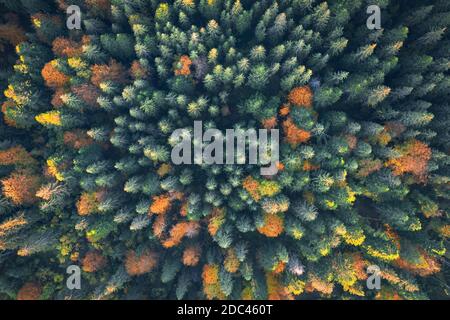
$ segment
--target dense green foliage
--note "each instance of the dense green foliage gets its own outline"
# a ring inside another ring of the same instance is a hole
[[[1,1],[3,9],[29,15],[27,39],[16,46],[17,59],[5,85],[0,127],[0,298],[9,299],[133,299],[205,299],[309,299],[317,298],[348,299],[448,299],[449,175],[450,1],[338,0],[179,0],[171,1],[141,0]],[[281,138],[279,171],[276,175],[262,176],[257,165],[175,165],[171,163],[172,132],[180,127],[192,130],[195,120],[202,120],[205,128],[279,128]],[[82,30],[68,30],[65,26],[68,3],[81,6]],[[79,264],[83,271],[80,291],[66,288],[66,267]],[[382,12],[382,30],[368,30],[366,7],[378,3]],[[381,291],[366,288],[367,266],[379,265],[382,280]]]

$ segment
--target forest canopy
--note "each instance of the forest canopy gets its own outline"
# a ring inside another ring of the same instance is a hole
[[[449,246],[450,54],[450,2],[446,0],[281,0],[51,0],[0,0],[0,289],[0,299],[371,299],[449,299]],[[280,136],[277,173],[262,175],[257,164],[173,164],[170,153],[177,142],[170,138],[176,128],[193,132],[196,120],[206,129],[279,129]],[[81,10],[81,29],[67,28],[67,8],[73,4]],[[68,266],[81,268],[81,288],[71,290],[66,284]],[[368,28],[366,8],[374,4],[380,9],[381,28]],[[374,289],[367,285],[371,267],[377,266],[382,287]]]

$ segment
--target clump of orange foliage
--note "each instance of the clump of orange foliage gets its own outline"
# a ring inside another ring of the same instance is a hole
[[[1,111],[3,114],[3,119],[5,123],[9,126],[15,127],[17,126],[16,122],[12,119],[11,120],[9,112],[13,112],[15,111],[13,110],[17,108],[16,104],[12,101],[10,100],[8,100],[4,102],[1,107]]]
[[[308,86],[303,86],[301,87],[297,87],[292,90],[291,91],[288,96],[288,101],[293,104],[297,106],[310,108],[312,106],[313,98],[313,93],[310,87]]]
[[[264,222],[263,226],[257,228],[258,231],[268,237],[276,237],[280,235],[283,231],[284,229],[284,221],[281,215],[282,214],[278,214],[264,213]]]
[[[211,214],[208,225],[208,231],[211,236],[214,236],[220,228],[221,226],[225,221],[225,211],[222,209],[218,208],[214,208]]]
[[[45,81],[46,85],[51,88],[55,89],[63,87],[69,82],[70,78],[56,68],[55,63],[55,61],[49,61],[44,67],[41,72],[42,76]]]
[[[286,264],[285,262],[281,261],[279,261],[275,266],[272,272],[275,274],[279,274],[283,272],[285,270]]]
[[[154,236],[158,238],[161,238],[167,226],[166,221],[166,216],[164,215],[157,215],[157,216],[152,226]]]
[[[392,167],[394,175],[401,175],[405,173],[409,173],[413,174],[418,181],[423,182],[426,180],[427,171],[428,167],[428,163],[431,158],[432,152],[428,145],[418,140],[412,139],[403,145],[394,149],[402,155],[396,158],[391,159],[387,161],[386,165]]]
[[[198,264],[201,254],[201,249],[197,246],[188,246],[184,251],[182,260],[184,265],[189,266],[195,266]]]
[[[226,257],[224,261],[224,267],[228,272],[233,273],[237,272],[239,268],[240,264],[240,263],[236,255],[236,254],[235,250],[231,248],[231,249],[228,250],[227,253]]]
[[[400,268],[406,270],[411,273],[416,274],[423,277],[439,272],[441,269],[440,265],[437,260],[427,254],[423,249],[419,249],[420,257],[420,263],[413,263],[404,259],[400,258],[394,261],[395,265]]]
[[[305,291],[308,292],[312,292],[317,291],[321,293],[326,295],[330,295],[333,291],[334,289],[334,285],[332,282],[328,282],[324,280],[323,280],[316,275],[312,273],[308,273],[308,281],[305,287]]]
[[[285,104],[283,105],[282,105],[279,111],[279,115],[283,117],[287,116],[288,114],[289,116],[290,110],[290,106],[289,104]]]
[[[184,55],[180,57],[179,64],[182,66],[180,67],[175,69],[175,75],[181,75],[186,76],[191,74],[190,66],[192,65],[192,60],[186,55]]]
[[[152,214],[163,214],[167,213],[170,209],[171,205],[171,199],[170,195],[166,194],[162,194],[164,195],[154,196],[153,199],[153,203],[150,205],[149,209],[149,213]]]
[[[36,163],[35,159],[21,146],[15,146],[5,150],[0,150],[0,165],[17,165],[28,166],[32,165]]]
[[[266,129],[272,129],[276,127],[277,125],[277,119],[274,115],[273,117],[266,119],[265,118],[262,122],[263,127]]]
[[[42,293],[42,289],[40,285],[36,283],[32,282],[26,282],[20,289],[17,295],[16,299],[19,300],[39,300],[40,297]]]
[[[169,238],[163,241],[162,245],[166,248],[169,248],[178,245],[185,236],[192,237],[199,233],[200,226],[197,221],[190,221],[188,222],[184,221],[180,222],[173,226],[170,232]]]
[[[352,261],[352,267],[354,271],[356,276],[359,280],[363,280],[367,278],[368,276],[366,270],[369,263],[368,261],[363,259],[362,255],[359,253],[352,253],[350,254]]]
[[[203,290],[206,296],[209,300],[216,298],[221,299],[225,299],[225,296],[221,290],[219,279],[219,266],[212,264],[206,264],[203,268],[202,276],[203,282]]]
[[[106,264],[106,258],[97,251],[93,250],[88,252],[82,261],[82,267],[83,271],[88,272],[94,272],[99,270],[103,268]]]
[[[7,220],[0,224],[0,238],[9,232],[10,232],[28,223],[23,214],[22,214],[18,216]]]
[[[20,170],[12,172],[10,176],[0,181],[2,182],[3,188],[3,193],[7,198],[11,199],[13,203],[18,205],[22,204],[27,205],[34,203],[37,199],[35,195],[40,186],[40,178],[37,176],[30,173],[25,170]]]
[[[102,201],[104,196],[104,192],[102,191],[97,191],[99,192],[94,192],[90,193],[86,192],[82,193],[82,194],[76,204],[77,210],[79,215],[83,216],[88,215],[97,211],[101,201]]]
[[[282,124],[283,129],[285,134],[285,139],[291,146],[295,148],[298,144],[308,142],[311,136],[310,132],[299,128],[295,125],[290,117],[289,116]]]
[[[375,299],[378,300],[403,300],[403,298],[399,295],[400,294],[393,289],[394,288],[383,286],[380,291],[376,294]]]
[[[101,65],[96,65],[92,66],[91,70],[92,72],[91,81],[94,85],[99,86],[103,82],[107,81],[111,81],[117,83],[122,84],[127,82],[127,78],[125,77],[126,71],[124,67],[119,63],[112,59],[111,58],[108,65],[105,64]]]
[[[81,55],[83,51],[81,45],[73,40],[62,37],[57,37],[52,43],[52,49],[55,54],[55,55],[63,57],[63,56],[68,57],[73,57]]]
[[[217,283],[219,279],[218,277],[218,273],[219,269],[217,265],[207,265],[209,264],[205,265],[204,264],[202,276],[203,282],[204,284],[208,285]]]
[[[125,264],[126,270],[129,275],[139,275],[144,274],[153,270],[156,266],[158,261],[158,257],[156,253],[148,249],[145,249],[139,254],[135,252],[137,251],[131,250],[127,253],[126,258]]]
[[[277,278],[278,277],[274,274],[270,272],[271,273],[266,273],[266,279],[267,289],[268,299],[271,300],[293,300],[293,297],[289,294],[288,294],[286,290]]]
[[[61,185],[50,183],[48,184],[42,185],[36,193],[36,195],[37,197],[46,201],[49,201],[55,193],[57,193],[62,189],[61,186]]]
[[[251,176],[249,176],[245,178],[242,184],[243,187],[257,203],[261,198],[261,196],[258,191],[259,184],[257,180],[256,180]]]

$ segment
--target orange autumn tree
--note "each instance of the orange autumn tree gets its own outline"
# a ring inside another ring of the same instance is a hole
[[[291,91],[288,96],[288,101],[292,104],[299,107],[305,107],[309,108],[312,107],[313,99],[313,93],[310,87],[308,86],[303,86],[301,87],[297,87],[291,90]]]
[[[271,238],[279,236],[283,231],[284,229],[284,221],[283,217],[279,214],[264,213],[264,224],[256,229],[262,234],[266,236]]]
[[[299,128],[294,124],[293,120],[289,117],[282,124],[282,125],[285,135],[285,139],[291,146],[295,148],[298,145],[302,143],[308,142],[311,137],[311,133],[308,131]]]
[[[233,248],[231,248],[227,250],[227,254],[224,261],[224,267],[228,272],[233,273],[237,272],[239,268],[240,264],[235,251]]]
[[[26,282],[20,289],[17,295],[16,299],[19,300],[39,300],[42,294],[42,288],[38,283],[32,282]]]
[[[273,272],[270,272],[266,273],[267,294],[269,300],[293,300],[293,296],[289,294],[286,289],[281,283],[276,275],[277,274],[271,273]]]
[[[276,117],[274,115],[273,117],[265,119],[262,122],[263,127],[266,129],[272,129],[276,127],[278,122]]]
[[[3,191],[4,196],[12,200],[13,203],[19,205],[28,205],[32,204],[37,200],[36,193],[40,186],[40,177],[29,172],[25,170],[18,170],[10,174],[10,176],[1,180]]]
[[[59,37],[52,41],[52,49],[55,54],[55,55],[68,57],[72,57],[81,55],[83,51],[82,49],[82,45],[70,39],[68,39],[63,37]]]
[[[93,272],[97,271],[101,269],[105,266],[107,262],[106,258],[97,251],[93,250],[88,252],[85,256],[82,261],[82,267],[83,271],[88,272]]]
[[[63,73],[57,69],[57,60],[52,60],[45,65],[41,72],[43,79],[44,79],[47,86],[53,89],[55,89],[63,87],[69,82],[70,78]]]
[[[321,278],[317,275],[313,273],[309,273],[308,276],[308,281],[305,287],[305,291],[308,292],[312,292],[316,291],[320,293],[325,295],[329,295],[333,292],[334,288],[334,284],[333,283],[328,281]]]
[[[184,56],[181,56],[179,61],[175,70],[175,75],[179,75],[186,76],[191,74],[190,67],[192,65],[192,61],[191,60],[187,55],[182,55]]]
[[[139,275],[147,273],[154,269],[157,265],[158,261],[158,257],[157,253],[149,249],[145,249],[139,253],[133,250],[128,251],[126,256],[125,267],[128,274],[133,276],[135,275]]]
[[[0,150],[0,165],[13,165],[30,166],[36,164],[36,161],[22,146],[18,145],[5,150]]]
[[[162,245],[166,248],[173,247],[181,243],[182,239],[186,236],[191,237],[195,236],[199,231],[200,226],[197,221],[193,221],[187,222],[183,221],[178,223],[174,225],[170,231],[169,238],[163,241]]]
[[[214,208],[209,219],[208,228],[208,232],[211,236],[215,236],[222,225],[225,221],[225,213],[224,209],[216,208]]]
[[[27,225],[28,222],[22,213],[19,216],[10,218],[0,224],[0,237],[2,237],[8,233],[12,232],[12,231],[16,230],[22,226]]]
[[[17,123],[10,117],[13,116],[18,110],[18,106],[11,100],[6,100],[1,106],[1,111],[3,115],[3,120],[5,124],[9,126],[16,127]]]
[[[186,248],[183,253],[182,261],[184,265],[189,266],[196,266],[198,263],[201,255],[201,251],[200,247],[192,245]]]
[[[401,257],[394,261],[394,265],[411,273],[416,274],[422,277],[425,277],[431,275],[440,271],[441,267],[437,260],[429,255],[422,249],[418,247],[417,251],[419,255],[419,258],[413,262]]]
[[[97,211],[100,204],[104,197],[105,193],[103,190],[95,192],[90,192],[92,193],[86,192],[82,193],[79,199],[76,204],[77,211],[79,215],[83,216],[88,215]]]
[[[285,141],[291,145],[291,147],[296,148],[299,144],[308,142],[311,137],[311,133],[309,131],[299,128],[294,122],[290,115],[291,109],[291,104],[293,107],[300,108],[298,107],[311,109],[313,104],[313,92],[309,86],[304,86],[300,87],[297,87],[291,90],[288,96],[288,100],[289,104],[286,104],[281,107],[279,112],[280,116],[284,118],[282,122],[282,126],[284,133],[285,137]]]
[[[203,268],[202,276],[203,282],[203,291],[207,299],[211,300],[215,298],[220,299],[225,299],[225,296],[221,290],[219,279],[219,266],[214,264],[206,264]]]
[[[247,176],[244,180],[242,184],[243,188],[248,192],[253,199],[257,202],[261,199],[261,196],[258,191],[259,186],[259,182],[256,180],[251,176]]]
[[[432,152],[429,146],[422,142],[418,140],[413,139],[400,146],[395,148],[396,151],[399,152],[400,156],[396,158],[389,159],[386,164],[388,166],[392,168],[395,175],[402,175],[405,173],[412,173],[417,180],[422,182],[426,180],[426,178],[428,167],[428,163],[431,158]]]
[[[167,225],[166,220],[166,215],[157,215],[154,222],[152,226],[153,234],[155,237],[160,238],[161,238],[166,229]]]
[[[115,82],[119,84],[127,83],[127,76],[126,78],[127,73],[125,68],[119,63],[112,59],[109,62],[109,64],[97,65],[92,66],[91,71],[92,72],[91,81],[95,86],[99,87],[102,82],[109,81]]]
[[[153,202],[150,206],[149,209],[149,214],[163,214],[167,213],[170,209],[171,205],[171,199],[170,195],[166,194],[162,194],[164,195],[154,196],[153,198]]]

